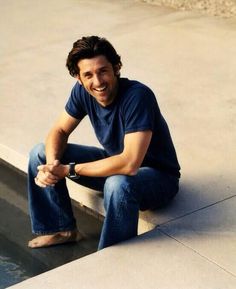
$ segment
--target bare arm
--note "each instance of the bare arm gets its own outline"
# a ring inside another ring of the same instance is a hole
[[[47,137],[46,142],[46,154],[47,164],[51,164],[56,160],[60,160],[63,154],[67,144],[68,138],[72,131],[76,128],[80,121],[72,117],[65,111],[64,111],[54,126],[50,131]]]
[[[152,135],[152,131],[144,131],[131,133],[125,135],[124,144],[124,149],[122,153],[108,158],[92,162],[77,164],[75,167],[76,172],[80,175],[100,177],[113,175],[116,174],[132,175],[136,174],[144,158],[151,140]]]
[[[42,187],[45,187],[49,185],[54,185],[60,178],[56,175],[51,172],[51,167],[63,167],[59,161],[63,154],[67,144],[68,138],[72,131],[76,128],[80,121],[72,117],[65,111],[64,111],[49,133],[46,140],[46,163],[45,168],[48,166],[49,169],[39,170],[37,175],[35,179],[36,184]]]
[[[125,136],[124,143],[124,149],[122,153],[108,158],[96,161],[79,164],[78,163],[75,167],[77,174],[85,176],[98,177],[104,177],[116,174],[135,175],[141,164],[144,158],[150,143],[152,135],[152,131],[144,131],[140,132],[129,133]],[[44,173],[48,172],[58,179],[52,180],[52,184],[48,183],[45,185],[54,185],[58,180],[63,178],[68,175],[69,171],[68,165],[54,164],[56,165],[43,165],[39,167],[39,171],[41,171]]]

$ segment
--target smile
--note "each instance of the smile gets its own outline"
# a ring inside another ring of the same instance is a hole
[[[104,87],[96,88],[93,89],[98,92],[102,92],[106,90],[107,87],[105,85]]]

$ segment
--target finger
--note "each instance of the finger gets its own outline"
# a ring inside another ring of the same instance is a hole
[[[46,186],[50,185],[46,179],[45,177],[39,176],[37,179],[37,184],[42,187],[46,187]]]
[[[38,171],[44,171],[42,172],[47,171],[48,171],[48,166],[46,165],[40,165],[37,167]]]
[[[47,172],[51,172],[52,174],[54,167],[53,165],[41,165],[37,167],[38,171],[41,172],[46,173]]]
[[[49,182],[54,182],[54,183],[58,181],[60,179],[55,175],[51,173],[47,172],[45,174],[46,179],[45,180]]]
[[[59,166],[60,165],[60,161],[58,160],[54,160],[53,165],[55,166]]]
[[[35,184],[39,186],[40,187],[44,188],[47,186],[44,184],[36,177],[34,180],[35,180]]]
[[[50,186],[55,184],[56,182],[57,184],[58,179],[51,174],[47,172],[45,173],[41,171],[40,170],[37,176],[37,180],[40,185],[45,186]]]
[[[51,179],[50,177],[46,177],[46,175],[44,178],[40,179],[41,182],[47,186],[51,186],[55,185],[58,181],[57,179]]]
[[[45,180],[35,178],[35,183],[39,186],[43,188],[45,188],[49,186],[55,186],[55,185],[57,182],[56,181],[52,182],[44,181]]]

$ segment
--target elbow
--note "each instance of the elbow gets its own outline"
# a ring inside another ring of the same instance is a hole
[[[128,163],[125,169],[126,173],[125,174],[129,176],[133,176],[137,174],[139,167],[140,166],[136,166],[138,165],[132,163]]]
[[[122,172],[120,173],[122,174],[130,176],[133,176],[137,174],[141,164],[141,161],[139,159],[128,156],[130,155],[125,154],[121,154],[120,156],[121,158],[122,166],[120,167]]]

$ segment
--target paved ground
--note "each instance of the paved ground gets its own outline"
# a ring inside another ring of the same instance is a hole
[[[29,281],[27,288],[39,288],[43,286],[49,288],[77,288],[78,282],[81,288],[112,288],[133,288],[182,288],[236,288],[236,222],[235,218],[236,200],[236,182],[235,123],[236,109],[235,90],[236,60],[235,56],[236,38],[236,18],[225,19],[205,16],[192,12],[183,12],[159,7],[135,1],[104,1],[56,0],[44,1],[14,0],[6,1],[0,0],[1,9],[0,30],[1,34],[0,53],[0,97],[1,101],[0,114],[0,156],[6,159],[9,148],[25,158],[33,144],[43,140],[49,127],[62,109],[74,82],[65,69],[65,59],[73,41],[83,35],[98,34],[107,37],[121,54],[124,66],[122,70],[123,76],[139,79],[152,87],[156,93],[162,111],[168,121],[182,167],[182,180],[180,194],[171,207],[159,213],[160,225],[157,229],[130,242],[100,252],[71,263],[69,267],[63,267]],[[86,120],[80,130],[75,132],[70,140],[93,144],[97,143],[88,122]],[[55,281],[59,274],[64,281]],[[19,288],[26,288],[23,283]]]
[[[146,2],[150,4],[169,7],[176,9],[185,10],[195,10],[201,13],[205,13],[205,14],[223,17],[225,18],[230,17],[235,17],[236,15],[236,1],[234,0],[181,0],[139,0],[145,2]]]

